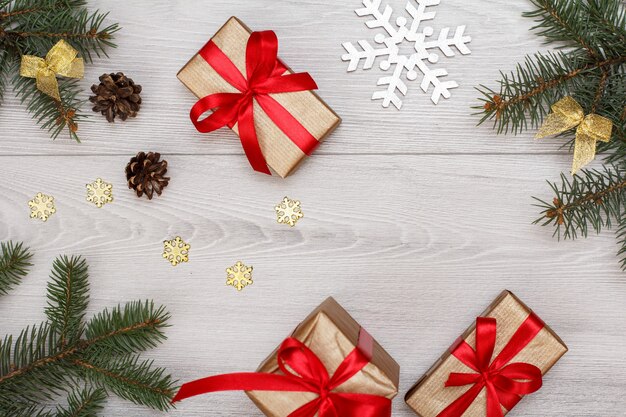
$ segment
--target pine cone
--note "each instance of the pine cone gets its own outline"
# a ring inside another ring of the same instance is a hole
[[[140,151],[136,156],[132,158],[126,167],[126,177],[128,181],[128,187],[135,190],[139,198],[145,193],[150,201],[155,193],[160,196],[163,189],[168,185],[170,178],[164,176],[167,172],[167,161],[160,159],[160,154],[155,152],[144,153]]]
[[[109,122],[114,122],[116,115],[123,121],[130,117],[136,117],[142,101],[140,95],[142,87],[134,83],[132,79],[126,77],[122,72],[106,74],[99,77],[100,85],[92,85],[91,89],[95,96],[90,96],[89,100],[94,103],[93,112],[101,112]]]

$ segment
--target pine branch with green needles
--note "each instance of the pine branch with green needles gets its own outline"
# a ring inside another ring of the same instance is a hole
[[[91,12],[86,9],[84,0],[0,0],[0,103],[7,86],[7,81],[11,80],[16,94],[39,125],[48,131],[53,140],[66,130],[72,139],[79,141],[77,133],[79,122],[88,117],[79,110],[84,100],[78,97],[82,91],[75,79],[60,79],[59,86],[61,101],[54,99],[37,90],[35,80],[19,76],[19,66],[22,55],[34,55],[44,57],[54,44],[63,39],[71,44],[87,62],[92,62],[95,57],[107,56],[107,49],[115,47],[113,36],[119,29],[118,24],[105,24],[108,14],[97,11]]]
[[[54,261],[51,275],[47,290],[48,296],[48,306],[45,313],[59,338],[58,343],[63,347],[75,343],[83,334],[83,321],[89,300],[88,269],[86,260],[75,257],[63,257]]]
[[[168,410],[175,390],[175,382],[165,370],[139,357],[140,353],[156,346],[165,340],[164,330],[170,317],[165,308],[150,301],[137,301],[102,311],[86,322],[85,317],[89,299],[88,270],[87,264],[81,257],[63,257],[55,259],[47,291],[48,305],[46,309],[47,322],[26,328],[17,338],[7,335],[0,343],[0,417],[27,415],[44,417],[74,415],[92,415],[101,407],[105,395],[113,393],[132,402],[159,410]],[[44,405],[64,394],[68,394],[67,405],[47,414]]]
[[[0,295],[6,295],[12,288],[20,283],[23,277],[27,275],[30,265],[30,260],[32,256],[28,249],[24,247],[22,243],[14,243],[11,241],[7,242],[0,242]]]
[[[71,392],[68,396],[67,407],[62,407],[58,406],[55,412],[55,417],[90,417],[95,415],[102,410],[107,396],[106,391],[102,389],[83,388],[82,390]]]
[[[528,57],[510,73],[502,72],[498,88],[491,88],[483,85],[479,87],[481,105],[476,107],[482,116],[479,124],[492,120],[497,132],[519,134],[541,125],[555,103],[566,96],[572,96],[582,107],[586,114],[597,114],[609,119],[613,125],[611,142],[598,144],[598,153],[604,153],[607,165],[604,170],[585,170],[573,177],[562,175],[560,183],[550,183],[555,197],[549,202],[538,199],[543,216],[535,222],[555,226],[555,236],[566,238],[586,237],[591,230],[597,232],[618,225],[618,234],[622,247],[619,254],[626,257],[626,217],[623,212],[626,199],[626,108],[626,6],[619,0],[530,0],[536,9],[523,15],[536,21],[533,30],[549,44],[553,44],[558,50],[554,52],[537,53]],[[567,138],[564,147],[572,148],[574,134],[573,130],[558,136]],[[626,258],[622,264],[626,271]]]
[[[555,227],[555,235],[560,238],[573,239],[579,236],[587,237],[590,231],[598,233],[605,228],[610,229],[615,222],[619,223],[625,208],[626,190],[626,170],[621,166],[607,166],[602,171],[596,170],[583,170],[578,174],[572,177],[562,174],[560,183],[550,183],[554,195],[552,201],[548,202],[535,198],[542,211],[542,217],[535,222],[544,225],[551,225]]]

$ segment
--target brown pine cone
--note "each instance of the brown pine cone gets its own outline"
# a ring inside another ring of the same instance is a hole
[[[136,156],[132,158],[126,167],[126,177],[128,181],[128,187],[135,190],[139,198],[144,194],[151,200],[155,191],[160,197],[163,189],[168,185],[170,178],[164,176],[167,172],[167,161],[160,159],[160,154],[156,152],[139,152]]]
[[[142,87],[134,83],[132,79],[126,77],[122,72],[106,74],[99,77],[100,85],[93,84],[91,89],[95,96],[90,96],[89,100],[94,103],[93,112],[101,112],[109,122],[113,122],[116,116],[124,121],[129,117],[136,117],[142,101],[140,95]]]

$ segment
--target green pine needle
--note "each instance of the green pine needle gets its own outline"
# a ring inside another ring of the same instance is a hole
[[[97,341],[94,345],[97,349],[121,353],[139,352],[155,347],[166,338],[162,331],[170,317],[164,307],[157,307],[150,301],[137,301],[126,304],[123,308],[119,306],[110,310],[105,310],[93,317],[87,325],[86,332],[87,339]]]
[[[552,202],[544,201],[535,197],[542,211],[541,216],[535,223],[555,227],[554,235],[560,238],[573,239],[579,236],[587,237],[590,231],[598,233],[605,228],[610,230],[616,223],[618,227],[616,234],[621,247],[618,253],[622,258],[622,267],[626,271],[626,218],[624,211],[626,204],[626,168],[622,165],[610,165],[601,170],[583,170],[572,178],[562,174],[561,183],[550,183],[554,195]]]
[[[610,143],[600,143],[597,147],[598,154],[604,152],[607,165],[603,171],[585,170],[573,177],[562,175],[560,183],[550,183],[554,196],[551,202],[536,199],[543,215],[535,223],[553,226],[555,236],[566,238],[586,237],[591,230],[598,233],[605,228],[611,228],[616,222],[619,226],[617,233],[621,246],[622,265],[626,271],[626,216],[622,212],[626,203],[626,173],[624,167],[626,155],[626,8],[622,0],[530,0],[536,9],[523,15],[536,21],[533,31],[560,50],[556,52],[539,53],[529,56],[510,73],[502,72],[498,89],[481,85],[478,89],[481,95],[480,106],[473,107],[482,115],[479,124],[492,120],[497,132],[518,134],[541,125],[555,103],[566,96],[572,96],[583,108],[585,114],[597,114],[609,119],[613,126]],[[562,147],[572,149],[575,133],[573,129],[557,136],[566,138]]]
[[[52,273],[47,288],[48,307],[46,309],[46,315],[58,337],[58,343],[62,346],[66,346],[80,339],[83,329],[83,321],[89,298],[88,267],[86,261],[79,257],[70,257],[63,256],[54,261]]]
[[[106,391],[102,389],[83,388],[81,391],[75,390],[69,393],[67,400],[67,407],[62,407],[58,406],[54,415],[57,417],[92,417],[96,415],[104,408],[104,404],[107,396]]]
[[[7,242],[0,242],[0,295],[6,295],[12,288],[20,283],[23,277],[27,275],[30,266],[33,266],[29,262],[32,256],[28,249],[24,247],[22,243],[14,243],[11,241]]]
[[[87,378],[99,386],[111,391],[117,395],[130,401],[156,409],[164,411],[171,407],[171,401],[176,389],[175,383],[170,376],[165,373],[165,369],[154,367],[152,360],[142,360],[136,355],[124,355],[113,358],[99,354],[95,354],[90,358],[76,360],[75,364],[83,370]]]
[[[26,328],[16,339],[9,335],[0,341],[0,417],[40,417],[93,416],[101,407],[107,391],[136,403],[160,410],[168,410],[175,389],[174,382],[164,369],[155,367],[151,361],[142,360],[138,353],[156,346],[166,338],[162,331],[171,317],[166,310],[150,301],[138,301],[100,312],[85,324],[85,313],[89,301],[88,264],[80,257],[59,257],[54,262],[48,289],[48,306],[46,310],[49,322]],[[53,414],[44,406],[58,399],[58,395],[64,392],[68,393],[67,406],[59,406]],[[97,389],[72,390],[79,382],[86,387],[97,387]]]
[[[51,47],[63,38],[69,42],[87,62],[92,62],[95,57],[107,56],[107,49],[116,47],[113,41],[114,34],[120,29],[118,24],[106,24],[107,13],[89,12],[85,7],[86,2],[82,0],[1,0],[0,5],[0,80],[0,102],[6,89],[8,80],[11,80],[17,96],[24,103],[35,121],[55,139],[64,131],[75,141],[80,142],[77,133],[79,123],[88,116],[79,110],[84,101],[77,96],[82,92],[78,80],[59,78],[60,102],[38,91],[35,80],[19,76],[19,64],[22,55],[33,55],[44,57]]]

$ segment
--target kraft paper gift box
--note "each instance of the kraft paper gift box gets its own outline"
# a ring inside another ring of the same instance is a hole
[[[254,109],[254,123],[261,150],[268,165],[281,177],[285,177],[292,173],[305,158],[306,154],[283,132],[255,102]],[[309,90],[269,95],[285,108],[318,142],[322,142],[341,122],[340,118],[315,92]],[[238,92],[230,83],[220,76],[214,68],[198,53],[180,70],[177,76],[181,82],[199,98],[203,98],[215,93]],[[231,17],[223,27],[211,39],[234,64],[245,77],[246,74],[246,47],[252,31],[237,18]],[[235,133],[239,135],[239,127],[236,123],[232,128]],[[287,73],[294,73],[287,67]]]
[[[257,372],[241,372],[211,376],[184,383],[173,399],[173,403],[195,396],[223,391],[235,391],[244,390],[265,415],[272,417],[303,416],[310,417],[328,417],[340,415],[342,417],[391,416],[392,400],[398,393],[399,366],[381,346],[332,298],[328,298],[301,323],[260,366]]]
[[[290,336],[303,343],[317,355],[329,372],[333,372],[338,366],[358,344],[361,327],[333,298],[328,298],[305,319]],[[376,395],[392,399],[397,395],[399,380],[399,365],[374,339],[371,360],[362,370],[336,389],[337,392],[350,392]],[[264,414],[270,417],[285,417],[299,407],[316,398],[317,394],[298,392],[285,392],[251,391],[248,395]],[[280,373],[275,350],[260,366],[256,372],[271,373]]]
[[[507,363],[526,363],[536,367],[544,376],[568,350],[564,342],[521,301],[509,291],[504,291],[485,311],[480,317],[495,318],[497,323],[495,345],[491,361],[497,357],[531,315],[543,326],[533,339]],[[473,349],[476,350],[476,324],[473,324],[459,339],[410,390],[405,397],[406,402],[420,417],[436,417],[472,388],[471,384],[460,386],[445,386],[451,373],[476,373],[451,353],[464,341]],[[487,413],[487,390],[483,388],[475,399],[461,414],[457,413],[444,414],[448,416],[457,415],[465,417],[485,417]],[[498,403],[504,416],[510,411]],[[542,395],[540,391],[529,395]]]

